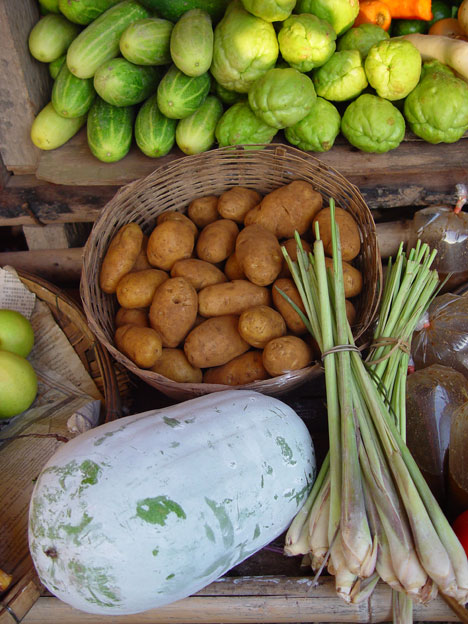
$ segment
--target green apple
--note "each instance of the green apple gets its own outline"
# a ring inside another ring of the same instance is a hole
[[[37,392],[37,377],[34,369],[30,362],[24,357],[10,351],[0,350],[0,419],[7,419],[19,414],[29,408],[35,399]]]
[[[30,322],[27,318],[17,311],[8,309],[0,309],[0,349],[13,352],[24,357],[28,356],[34,344],[34,332]]]

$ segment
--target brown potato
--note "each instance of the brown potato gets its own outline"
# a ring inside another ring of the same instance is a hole
[[[157,287],[169,277],[167,273],[159,269],[150,268],[139,271],[133,271],[122,277],[117,286],[116,293],[117,299],[120,305],[125,308],[145,308],[150,306]]]
[[[244,220],[245,225],[256,223],[270,230],[279,239],[294,237],[296,230],[301,236],[309,229],[314,217],[322,207],[322,197],[309,183],[303,180],[296,180],[272,191],[265,196],[259,204],[248,212]]]
[[[176,382],[181,383],[201,383],[203,380],[203,375],[200,368],[192,366],[187,359],[183,350],[174,348],[163,348],[161,356],[150,370]]]
[[[351,261],[359,254],[361,245],[360,232],[359,227],[352,214],[336,205],[335,210],[335,222],[337,223],[340,235],[342,261]],[[315,232],[315,223],[319,224],[320,237],[323,242],[325,252],[327,256],[332,256],[331,221],[330,207],[325,207],[314,218],[312,226],[313,232]]]
[[[196,244],[196,253],[199,259],[215,264],[223,261],[231,255],[235,248],[235,242],[240,229],[234,221],[226,219],[220,219],[210,224],[209,224],[201,231]]]
[[[238,235],[236,241],[235,252],[237,260],[247,279],[253,283],[260,286],[267,286],[273,283],[278,276],[281,270],[283,262],[283,257],[278,239],[272,232],[257,224],[253,224],[245,227]]]
[[[262,352],[257,350],[252,350],[234,358],[225,364],[221,366],[205,369],[203,379],[204,383],[221,384],[233,386],[245,385],[253,382],[266,379],[270,377],[263,364]]]
[[[161,356],[162,352],[162,348],[161,339],[157,331],[149,327],[142,327],[128,324],[118,327],[115,332],[115,342],[118,349],[136,364],[139,368],[151,368]]]
[[[200,368],[205,368],[223,365],[237,356],[249,350],[250,346],[240,335],[238,331],[238,315],[226,315],[207,319],[201,324],[191,330],[184,341],[184,351],[191,365]]]
[[[190,227],[193,232],[195,239],[198,235],[198,229],[196,225],[189,217],[182,213],[178,211],[174,210],[167,210],[162,213],[157,217],[156,224],[158,225],[166,221],[171,220],[175,220],[184,223]]]
[[[147,256],[147,252],[148,236],[143,234],[143,239],[141,249],[132,268],[132,272],[137,271],[153,268],[152,267],[148,260]]]
[[[230,280],[245,279],[245,275],[237,260],[237,258],[234,251],[229,257],[226,261],[224,268],[224,272],[229,281]]]
[[[257,305],[269,305],[271,298],[269,289],[254,284],[246,280],[233,280],[235,281],[209,286],[198,292],[198,310],[199,314],[205,317],[222,316],[229,314],[235,314],[239,315],[248,308]]]
[[[355,307],[351,301],[347,300],[345,301],[347,318],[350,325],[351,326],[353,326],[356,320],[357,316],[357,312]]]
[[[207,286],[228,281],[225,274],[217,267],[213,264],[196,258],[190,258],[177,261],[173,266],[171,270],[171,277],[183,277],[198,291]]]
[[[163,347],[177,347],[183,340],[194,324],[197,316],[197,292],[189,282],[180,276],[165,281],[156,289],[149,312],[150,325],[160,333]]]
[[[343,260],[342,264],[343,272],[344,292],[346,298],[351,298],[358,295],[362,291],[363,285],[363,279],[362,274],[359,270],[349,263]],[[327,268],[333,270],[333,259],[326,256],[325,261]]]
[[[240,315],[238,328],[241,335],[249,344],[256,348],[263,349],[268,342],[274,338],[282,336],[286,334],[286,324],[284,319],[278,311],[268,306],[261,305],[249,308]]]
[[[110,294],[115,292],[119,281],[123,276],[131,271],[140,252],[143,239],[143,233],[140,226],[136,223],[130,223],[121,227],[111,241],[105,254],[100,268],[99,279],[100,288],[106,293]]]
[[[207,225],[217,220],[220,216],[217,209],[218,197],[214,195],[207,196],[194,199],[189,205],[187,211],[188,216],[198,227],[202,229]]]
[[[127,324],[132,325],[136,325],[142,327],[149,327],[148,309],[139,309],[137,308],[129,309],[121,307],[117,311],[114,321],[116,328]]]
[[[167,220],[154,228],[149,237],[147,251],[148,260],[152,266],[163,270],[170,271],[175,262],[178,260],[191,257],[194,249],[195,239],[192,229],[185,223],[178,220]]]
[[[291,371],[303,369],[312,362],[313,353],[311,347],[303,340],[296,336],[289,335],[273,339],[265,347],[263,351],[263,364],[270,375],[275,376],[281,375]]]
[[[301,335],[306,333],[307,329],[303,321],[297,312],[278,290],[279,289],[285,293],[299,308],[303,313],[305,310],[300,295],[292,279],[290,278],[279,278],[274,282],[272,290],[272,297],[274,306],[283,317],[290,332],[296,335]]]
[[[298,252],[297,243],[295,238],[290,238],[285,241],[281,242],[281,247],[285,248],[291,260],[294,262],[297,260],[297,250]],[[283,261],[282,268],[278,277],[292,277],[286,260],[283,255]],[[311,245],[305,240],[301,238],[301,243],[304,251],[308,254],[311,250]]]
[[[244,223],[245,214],[251,209],[260,203],[262,195],[255,190],[240,186],[236,186],[226,191],[219,196],[217,207],[218,211],[222,218],[230,219],[240,224]]]

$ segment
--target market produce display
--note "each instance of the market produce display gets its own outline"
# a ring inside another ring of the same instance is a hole
[[[357,149],[377,154],[398,148],[408,130],[429,143],[457,142],[468,128],[468,5],[440,0],[415,2],[305,0],[276,2],[244,0],[172,3],[165,0],[131,0],[91,2],[86,0],[40,3],[44,15],[28,35],[31,56],[50,65],[52,79],[51,100],[32,122],[31,139],[42,150],[56,149],[68,141],[88,121],[88,143],[93,156],[104,162],[118,162],[128,153],[133,141],[146,156],[159,159],[176,146],[185,154],[201,153],[213,147],[270,143],[276,137],[309,152],[330,151],[339,135]]]

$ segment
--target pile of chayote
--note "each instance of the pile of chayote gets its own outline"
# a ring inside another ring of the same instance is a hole
[[[239,144],[269,143],[281,129],[287,141],[304,150],[320,152],[330,150],[340,132],[354,146],[363,151],[380,153],[396,148],[403,139],[407,128],[430,143],[456,142],[468,128],[468,84],[447,67],[436,61],[423,63],[420,53],[410,41],[400,38],[391,38],[385,30],[373,24],[352,26],[359,10],[358,0],[233,0],[215,29],[212,69],[215,94],[228,106],[217,125],[216,138],[220,146]]]

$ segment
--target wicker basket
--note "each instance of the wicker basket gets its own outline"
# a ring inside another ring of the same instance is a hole
[[[123,225],[133,221],[139,223],[145,233],[149,234],[155,225],[157,216],[169,209],[184,212],[193,199],[207,195],[217,195],[236,185],[252,188],[264,194],[296,179],[307,180],[322,194],[325,205],[333,197],[337,205],[351,212],[360,227],[362,246],[356,265],[363,272],[364,286],[357,305],[357,322],[353,330],[357,339],[368,328],[375,314],[380,297],[382,268],[373,217],[358,189],[347,181],[340,173],[317,159],[297,149],[288,146],[271,144],[263,146],[214,149],[198,155],[185,157],[157,169],[151,174],[120,189],[106,206],[95,223],[84,250],[83,265],[80,288],[84,309],[91,329],[116,360],[142,379],[168,396],[180,400],[228,388],[222,385],[176,383],[156,373],[139,368],[117,350],[113,342],[114,320],[117,304],[115,297],[107,295],[100,290],[98,280],[100,265],[110,240]],[[244,386],[272,395],[282,395],[321,373],[321,367],[316,364],[305,369]]]

